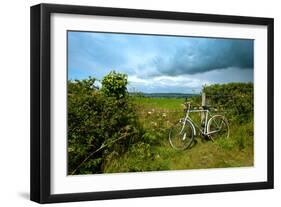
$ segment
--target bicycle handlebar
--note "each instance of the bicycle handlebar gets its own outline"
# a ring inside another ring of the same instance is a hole
[[[184,105],[188,111],[191,107],[191,103],[193,102],[188,101],[190,102],[184,102]],[[200,105],[196,105],[196,107],[201,107],[203,109],[209,109],[213,107],[209,105],[204,106]]]

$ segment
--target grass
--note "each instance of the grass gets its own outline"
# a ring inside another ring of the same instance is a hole
[[[138,108],[140,120],[148,135],[143,138],[148,140],[141,142],[137,145],[132,146],[125,154],[115,156],[105,162],[104,168],[104,172],[108,173],[117,172],[131,172],[148,171],[171,170],[194,169],[219,168],[234,167],[253,166],[254,159],[253,140],[253,121],[244,124],[234,123],[230,123],[230,137],[227,139],[221,139],[215,142],[211,141],[199,136],[196,137],[194,144],[191,148],[183,151],[176,151],[169,145],[168,138],[169,128],[184,115],[182,111],[183,109],[182,103],[185,99],[177,98],[149,98],[139,97],[134,99]]]
[[[163,110],[178,110],[182,109],[182,108],[181,104],[185,101],[184,100],[183,98],[159,98],[141,97],[136,97],[134,100],[136,104],[140,106],[144,109],[150,109],[150,110],[154,108],[154,109]]]

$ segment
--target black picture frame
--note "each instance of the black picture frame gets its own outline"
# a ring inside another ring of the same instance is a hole
[[[273,99],[274,91],[273,57],[274,33],[274,19],[268,18],[220,15],[161,11],[128,9],[65,5],[45,4],[40,4],[31,7],[31,93],[31,146],[30,159],[31,163],[30,186],[30,200],[40,203],[46,203],[111,199],[157,196],[203,193],[246,190],[265,189],[270,189],[274,187],[274,151],[273,143],[274,121],[274,97]],[[267,72],[268,76],[267,93],[267,115],[267,181],[263,182],[256,182],[229,184],[207,185],[196,186],[174,187],[146,189],[78,193],[70,194],[51,194],[50,191],[50,168],[51,170],[50,156],[51,142],[50,144],[51,116],[50,111],[51,90],[50,79],[51,81],[50,66],[50,34],[51,30],[50,15],[53,13],[59,13],[124,17],[144,18],[189,21],[199,22],[222,23],[257,25],[262,25],[267,26],[267,41],[268,45],[267,50]]]

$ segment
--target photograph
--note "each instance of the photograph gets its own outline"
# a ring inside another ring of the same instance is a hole
[[[119,33],[96,31],[83,31],[67,30],[67,37],[67,174],[72,175],[180,170],[193,170],[219,168],[254,167],[254,39],[242,39],[218,37],[183,36],[156,34]]]

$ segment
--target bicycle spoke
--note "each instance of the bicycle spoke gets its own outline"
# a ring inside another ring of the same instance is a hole
[[[224,117],[219,115],[215,115],[209,120],[208,127],[208,137],[209,137],[213,140],[219,138],[227,138],[229,135],[229,131],[228,127],[227,122],[226,122]]]
[[[181,150],[183,150],[189,147],[191,144],[193,140],[193,131],[192,127],[190,123],[182,123],[180,122],[173,127],[172,127],[169,133],[169,141],[171,145],[174,149]]]

